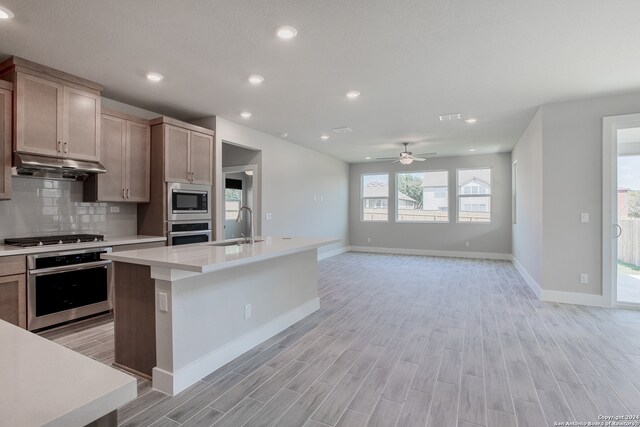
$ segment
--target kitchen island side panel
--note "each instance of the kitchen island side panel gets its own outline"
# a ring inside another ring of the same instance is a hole
[[[151,378],[152,370],[156,365],[155,293],[155,282],[150,275],[150,267],[119,262],[114,262],[114,324],[115,346],[115,364],[130,371]]]
[[[313,249],[271,259],[173,281],[156,280],[156,292],[168,293],[169,312],[157,312],[158,358],[157,367],[154,371],[154,387],[173,395],[255,346],[317,310],[319,306],[317,290],[317,250]],[[245,318],[245,311],[250,303],[250,317]]]

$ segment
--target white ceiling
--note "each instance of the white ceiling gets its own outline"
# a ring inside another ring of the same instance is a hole
[[[415,153],[436,152],[440,155],[469,154],[469,148],[477,148],[474,154],[510,151],[540,104],[640,90],[640,24],[640,0],[535,0],[531,1],[495,0],[347,0],[340,1],[296,0],[263,1],[237,0],[0,0],[0,4],[14,11],[15,19],[0,23],[0,57],[14,54],[104,84],[104,96],[184,120],[215,115],[276,135],[287,131],[289,140],[350,162],[364,161],[365,156],[388,157],[401,152],[400,141],[416,142],[408,148]],[[297,27],[299,36],[287,43],[275,38],[274,28],[285,23]],[[438,122],[440,113],[461,113],[463,117],[478,117],[478,123]],[[157,85],[144,78],[147,71],[161,72],[166,79]],[[266,77],[261,87],[251,86],[246,80],[251,73]],[[353,102],[344,97],[348,89],[361,91],[361,97]],[[330,129],[347,126],[354,132],[336,136]],[[240,119],[240,111],[252,111],[252,119]],[[326,143],[318,137],[325,132],[333,135]]]

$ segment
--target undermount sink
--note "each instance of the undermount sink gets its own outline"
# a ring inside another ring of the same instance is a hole
[[[225,241],[209,243],[208,245],[211,246],[218,246],[222,247],[231,246],[242,245],[249,244],[249,243],[243,240],[239,240],[241,241]],[[261,239],[257,239],[253,242],[257,243],[265,241]]]

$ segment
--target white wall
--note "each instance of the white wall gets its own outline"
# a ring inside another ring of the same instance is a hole
[[[542,192],[534,185],[519,185],[518,198],[527,201],[535,213],[541,212],[542,221],[539,226],[533,217],[514,226],[514,255],[526,269],[528,274],[538,280],[542,290],[542,298],[546,300],[608,305],[609,296],[603,296],[602,263],[602,117],[636,113],[640,112],[640,93],[629,94],[543,105],[514,149],[514,158],[524,162],[531,155],[536,162],[537,134],[541,132],[541,165],[529,164],[534,179],[537,172],[541,174]],[[588,273],[590,284],[579,284],[579,273]],[[589,213],[590,223],[580,223],[580,213]],[[538,264],[537,257],[538,245],[540,239],[541,259]],[[522,209],[519,204],[518,215],[521,220]],[[539,239],[535,238],[536,233],[541,233]],[[521,230],[525,224],[529,229]],[[519,166],[519,176],[523,172]]]
[[[335,237],[341,239],[340,243],[322,248],[318,251],[326,253],[346,247],[348,243],[348,163],[308,149],[280,138],[255,130],[221,118],[210,117],[192,122],[216,130],[216,171],[221,170],[222,141],[256,150],[261,150],[262,165],[260,169],[262,203],[262,235],[268,235],[323,237]],[[216,193],[220,195],[223,189],[221,174],[216,173]],[[220,221],[216,221],[216,235],[224,236]],[[218,203],[217,218],[223,218],[222,206]],[[265,213],[272,213],[272,221],[265,220]]]
[[[359,247],[386,248],[413,250],[468,252],[506,256],[511,255],[511,158],[509,152],[500,154],[460,156],[452,157],[432,158],[424,162],[416,162],[407,166],[387,161],[381,162],[350,164],[350,211],[349,215],[350,245]],[[389,223],[360,221],[360,176],[365,173],[389,173],[389,186],[392,195],[395,187],[395,173],[409,171],[426,171],[430,170],[449,170],[449,203],[450,219],[449,223],[395,223],[395,201],[393,195],[389,199]],[[456,168],[492,167],[492,223],[456,223]],[[470,246],[466,246],[466,241],[470,242]]]
[[[533,285],[539,288],[542,280],[542,250],[543,246],[542,209],[542,186],[543,182],[542,169],[542,131],[541,110],[539,109],[514,148],[511,159],[512,163],[517,161],[516,196],[516,222],[512,228],[512,237],[513,256],[517,265],[526,270],[524,276],[528,275],[537,284]]]

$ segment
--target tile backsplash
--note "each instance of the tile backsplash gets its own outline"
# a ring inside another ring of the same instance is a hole
[[[137,213],[136,204],[122,203],[86,203],[82,201],[83,183],[79,182],[21,177],[14,177],[12,179],[12,200],[0,201],[0,239],[11,237],[24,237],[36,235],[49,235],[65,233],[92,233],[103,234],[111,237],[131,235],[135,235],[137,227]],[[112,212],[112,207],[120,208],[118,213]]]

